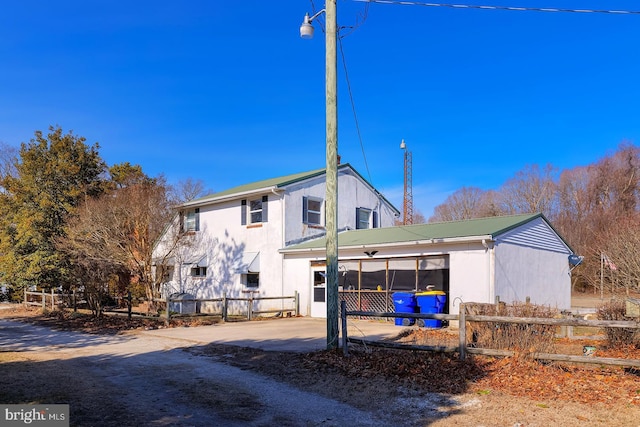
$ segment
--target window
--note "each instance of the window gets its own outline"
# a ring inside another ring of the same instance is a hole
[[[191,274],[189,274],[193,277],[206,277],[206,275],[207,267],[195,267],[191,268]]]
[[[303,197],[303,223],[310,225],[321,225],[321,216],[322,200],[308,197]]]
[[[246,286],[249,287],[255,288],[259,287],[259,273],[247,273],[246,276]]]
[[[182,231],[187,232],[199,231],[199,208],[195,208],[197,209],[189,210],[183,213],[182,220]]]
[[[267,221],[268,196],[262,196],[262,198],[247,201],[246,199],[241,201],[241,223],[242,225],[263,223]]]
[[[378,228],[378,219],[377,212],[370,209],[364,208],[356,208],[356,229]]]

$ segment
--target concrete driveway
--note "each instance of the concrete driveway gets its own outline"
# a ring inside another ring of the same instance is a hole
[[[301,317],[299,318],[287,318],[258,321],[223,323],[207,326],[159,329],[140,332],[144,335],[182,340],[194,343],[203,344],[215,343],[257,348],[264,350],[298,352],[310,352],[327,348],[327,323],[325,319]],[[349,320],[347,327],[348,336],[372,340],[380,340],[397,336],[405,327],[395,326],[393,321],[379,321]]]

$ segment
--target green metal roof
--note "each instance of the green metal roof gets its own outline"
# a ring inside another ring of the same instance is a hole
[[[219,192],[210,194],[206,196],[192,200],[187,204],[191,204],[236,194],[249,192],[265,188],[274,187],[280,187],[317,176],[324,174],[325,169],[316,169],[316,170],[298,173],[274,178],[267,179],[246,184],[235,187]]]
[[[267,188],[280,188],[301,181],[325,174],[326,168],[319,169],[267,179],[246,184],[235,187],[186,202],[183,206],[201,205],[214,200],[231,196],[235,194],[244,194]],[[351,170],[366,183],[393,209],[398,213],[400,212],[361,175],[348,163],[338,165],[338,170],[349,168]]]
[[[548,222],[541,213],[520,215],[491,217],[458,221],[443,222],[403,226],[346,231],[339,234],[338,239],[339,247],[355,247],[363,245],[398,244],[426,240],[440,240],[479,236],[489,236],[493,238],[515,228],[540,217]],[[283,251],[292,251],[324,248],[326,245],[324,237],[285,248]]]

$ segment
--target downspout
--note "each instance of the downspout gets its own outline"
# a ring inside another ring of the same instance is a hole
[[[285,200],[285,195],[277,192],[275,188],[272,188],[271,191],[276,196],[280,197],[281,211],[281,247],[285,247],[286,238],[285,233],[285,221],[286,215],[284,198]],[[281,291],[281,295],[285,296],[284,289],[284,259],[285,255],[281,253],[281,259],[280,257],[281,265],[280,271]],[[284,308],[284,299],[281,302],[283,310]]]
[[[488,263],[487,268],[487,281],[489,298],[489,302],[491,303],[495,302],[496,295],[495,288],[495,247],[494,242],[488,241],[486,239],[482,239],[482,244],[487,254],[487,259]]]

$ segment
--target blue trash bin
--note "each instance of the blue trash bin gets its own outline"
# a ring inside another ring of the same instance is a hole
[[[415,295],[413,293],[403,292],[395,292],[392,296],[396,313],[417,313],[417,304]],[[395,318],[395,325],[402,326],[409,326],[415,324],[415,319],[401,318]]]
[[[441,291],[428,291],[426,292],[421,292],[416,294],[416,301],[420,313],[433,313],[431,314],[443,313],[446,302],[446,294]],[[419,326],[422,326],[430,328],[442,328],[442,321],[434,319],[420,319]]]

